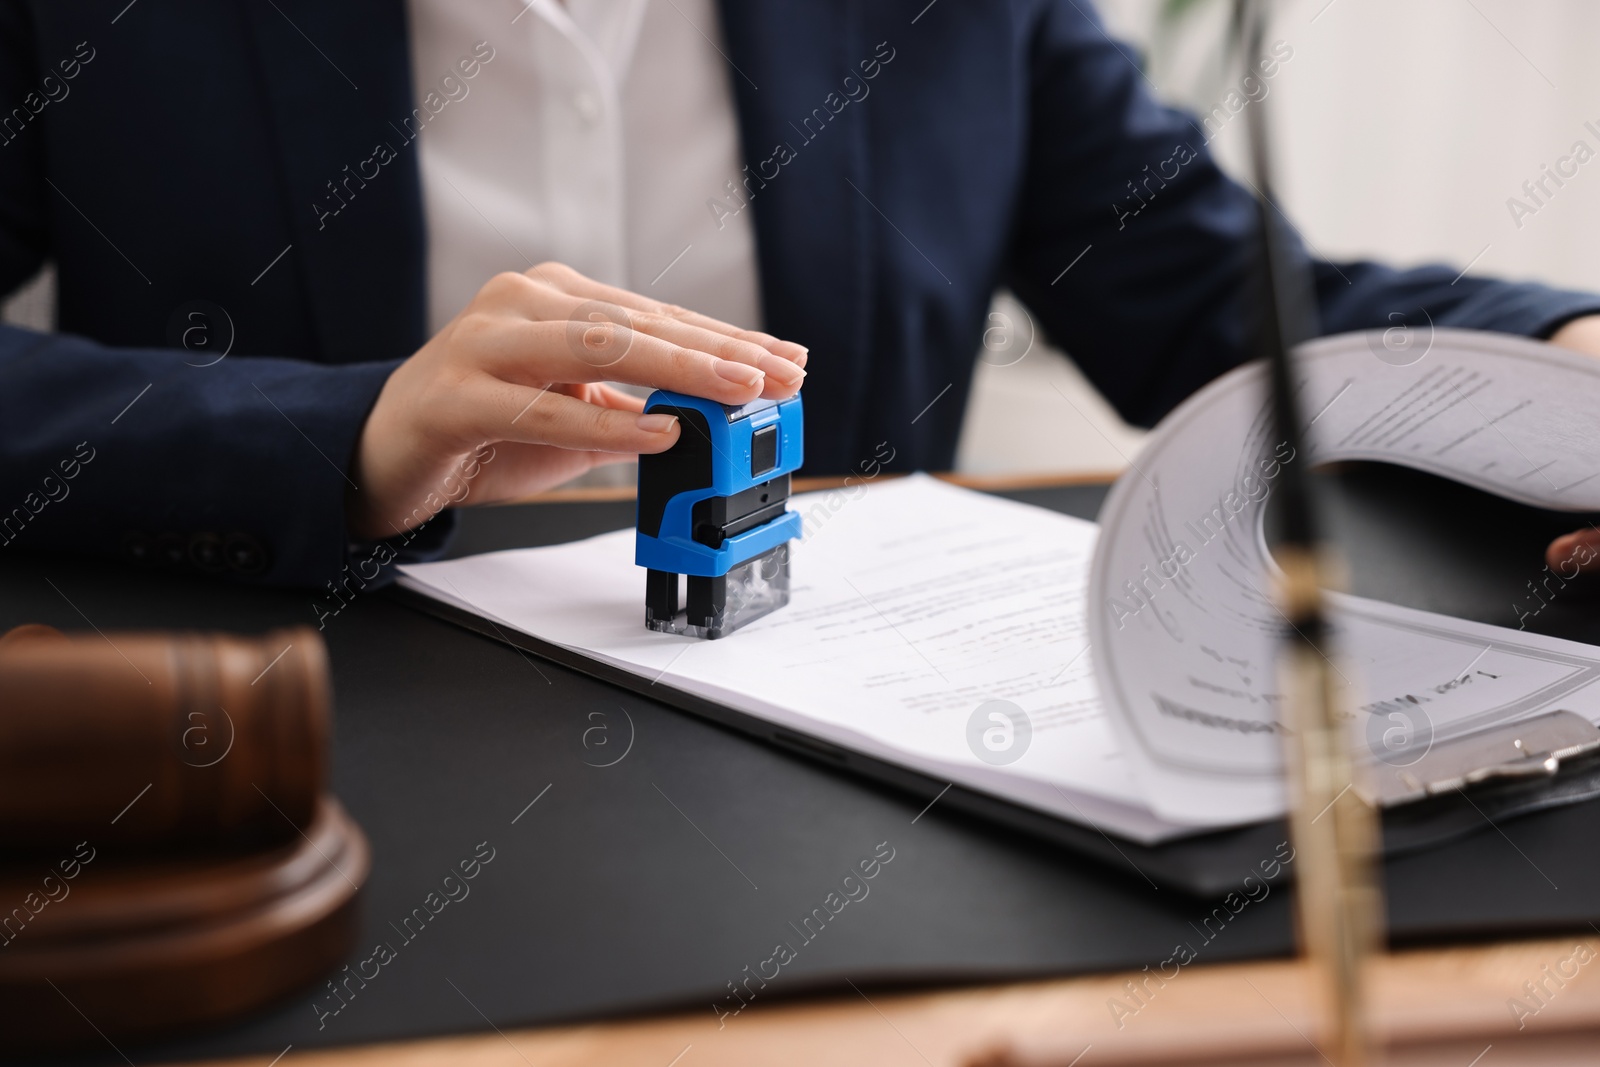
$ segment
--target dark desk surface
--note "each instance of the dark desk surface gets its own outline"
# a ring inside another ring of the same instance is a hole
[[[398,946],[397,956],[319,1031],[312,989],[228,1031],[135,1052],[137,1062],[300,1049],[683,1007],[705,1010],[785,939],[800,949],[763,996],[859,987],[1106,971],[1158,963],[1187,941],[1203,961],[1283,955],[1291,950],[1288,892],[1276,890],[1208,937],[1198,929],[1211,907],[1147,884],[1134,870],[1111,868],[938,810],[917,817],[928,801],[860,782],[430,618],[379,594],[362,597],[326,625],[337,698],[334,788],[373,840],[375,869],[367,889],[363,959],[380,940]],[[1515,626],[1509,602],[1537,574],[1548,517],[1411,474],[1354,479],[1334,509],[1341,531],[1370,539],[1355,555],[1354,591]],[[105,631],[158,627],[254,630],[314,620],[312,592],[242,589],[100,562],[0,553],[0,627],[31,620]],[[1536,902],[1524,927],[1580,928],[1600,913],[1600,872],[1587,851],[1565,845],[1596,816],[1587,806],[1567,816],[1506,824],[1504,855],[1486,869],[1479,850],[1450,847],[1390,864],[1391,922],[1412,934],[1448,931],[1465,883]],[[465,513],[457,553],[570,539],[630,523],[631,502],[529,505]],[[483,841],[496,851],[465,899],[447,906],[416,940],[404,944],[393,928]],[[880,841],[895,851],[864,899],[847,906],[813,942],[801,944],[792,931]],[[1600,641],[1600,611],[1575,590],[1530,620],[1530,627]],[[1104,490],[1064,486],[1006,495],[1091,517]],[[597,749],[593,712],[618,710],[605,724],[613,747]]]

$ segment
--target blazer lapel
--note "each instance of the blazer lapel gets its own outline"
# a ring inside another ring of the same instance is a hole
[[[406,357],[425,341],[425,244],[417,148],[405,122],[413,107],[409,49],[403,0],[344,0],[335,4],[306,0],[249,0],[246,6],[277,150],[283,205],[291,224],[293,247],[309,284],[308,299],[324,361],[340,363]]]

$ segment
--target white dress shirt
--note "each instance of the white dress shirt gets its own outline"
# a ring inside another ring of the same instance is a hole
[[[750,211],[723,218],[720,230],[707,200],[727,197],[726,182],[743,179],[736,115],[714,0],[408,0],[414,94],[425,121],[411,149],[419,152],[427,243],[428,319],[431,333],[449,321],[493,274],[551,260],[562,261],[590,277],[751,328],[760,327],[758,275]],[[475,73],[467,79],[461,59],[479,56]]]

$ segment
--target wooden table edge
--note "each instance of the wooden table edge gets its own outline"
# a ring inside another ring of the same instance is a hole
[[[1163,979],[1151,970],[915,992],[857,991],[856,995],[790,1001],[754,999],[739,1015],[720,1018],[710,1008],[621,1019],[291,1052],[281,1067],[363,1067],[447,1064],[465,1067],[728,1067],[749,1064],[871,1063],[885,1067],[1067,1067],[1083,1055],[1082,1067],[1145,1064],[1316,1064],[1324,1062],[1310,1043],[1319,1031],[1310,988],[1299,960],[1193,964]],[[1461,1067],[1491,1044],[1502,1053],[1489,1065],[1528,1061],[1506,1058],[1512,1049],[1596,1047],[1600,1023],[1600,938],[1592,935],[1409,950],[1378,957],[1372,983],[1375,1021],[1393,1051],[1390,1064],[1455,1062],[1430,1055],[1466,1051]],[[260,1067],[262,1056],[189,1065],[193,1067]],[[1548,993],[1535,1000],[1523,983],[1543,984]]]

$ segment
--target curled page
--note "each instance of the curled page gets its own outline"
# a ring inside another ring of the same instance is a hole
[[[1298,349],[1295,369],[1300,406],[1309,425],[1304,455],[1273,439],[1264,364],[1243,366],[1198,392],[1162,422],[1106,501],[1090,581],[1090,634],[1101,695],[1124,754],[1157,816],[1213,827],[1274,817],[1285,810],[1276,654],[1285,620],[1273,601],[1277,573],[1262,530],[1267,501],[1286,463],[1316,465],[1343,460],[1379,461],[1412,467],[1534,506],[1564,510],[1600,510],[1600,360],[1540,343],[1480,332],[1440,329],[1420,343],[1380,332],[1321,339]],[[1333,632],[1326,652],[1347,684],[1354,756],[1402,767],[1422,758],[1432,744],[1561,707],[1600,722],[1600,648],[1332,593]]]

